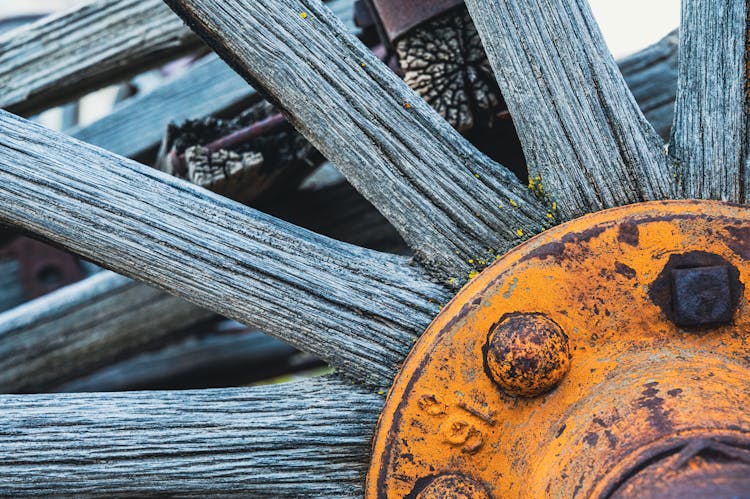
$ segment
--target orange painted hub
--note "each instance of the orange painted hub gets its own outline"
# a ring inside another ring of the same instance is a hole
[[[393,385],[379,423],[366,488],[366,497],[528,497],[647,497],[658,481],[661,495],[698,491],[697,484],[714,497],[750,489],[750,294],[745,284],[750,282],[750,208],[709,201],[674,201],[644,203],[593,214],[547,231],[517,247],[468,283],[436,318],[411,352]]]

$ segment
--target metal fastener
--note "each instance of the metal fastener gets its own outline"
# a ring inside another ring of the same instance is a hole
[[[484,350],[486,368],[490,377],[503,391],[512,396],[533,397],[547,392],[559,384],[569,369],[570,357],[568,338],[559,325],[545,315],[537,313],[514,313],[506,316],[490,330]]]
[[[464,475],[458,474],[446,474],[432,477],[421,480],[417,486],[417,490],[415,494],[409,495],[420,499],[440,499],[444,498],[465,499],[490,499],[490,495],[482,484]]]
[[[686,327],[691,327],[726,324],[732,321],[735,309],[732,297],[729,267],[724,265],[692,268],[678,268],[672,270],[672,305],[675,325]]]

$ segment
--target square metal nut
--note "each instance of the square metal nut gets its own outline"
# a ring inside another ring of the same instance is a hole
[[[709,266],[705,267],[672,269],[672,307],[674,315],[674,322],[679,326],[690,327],[730,323],[733,319],[734,311],[730,281],[730,275],[728,266]]]

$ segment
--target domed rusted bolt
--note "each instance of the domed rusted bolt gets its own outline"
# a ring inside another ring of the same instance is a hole
[[[490,329],[487,342],[484,349],[485,363],[489,376],[503,391],[512,396],[533,397],[547,392],[559,384],[569,369],[570,365],[570,356],[568,338],[559,325],[545,315],[537,313],[516,313],[507,315]]]
[[[447,474],[424,480],[420,480],[420,482],[430,481],[424,485],[418,482],[417,489],[421,489],[416,494],[416,499],[442,499],[446,498],[459,499],[491,499],[490,495],[482,484],[464,475],[458,474]]]

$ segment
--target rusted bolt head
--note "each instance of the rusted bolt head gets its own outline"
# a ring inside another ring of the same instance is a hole
[[[490,499],[490,495],[484,486],[471,478],[458,474],[447,474],[419,481],[423,483],[417,485],[418,493],[409,496],[419,499]]]
[[[503,391],[512,396],[533,397],[547,392],[559,384],[569,369],[570,361],[568,338],[559,325],[545,315],[536,313],[517,313],[507,315],[491,328],[484,351],[487,371],[491,378]]]
[[[731,290],[731,279],[728,266],[721,265],[691,268],[679,268],[672,270],[672,303],[675,325],[686,327],[690,327],[725,324],[732,321],[734,314],[735,306]]]

